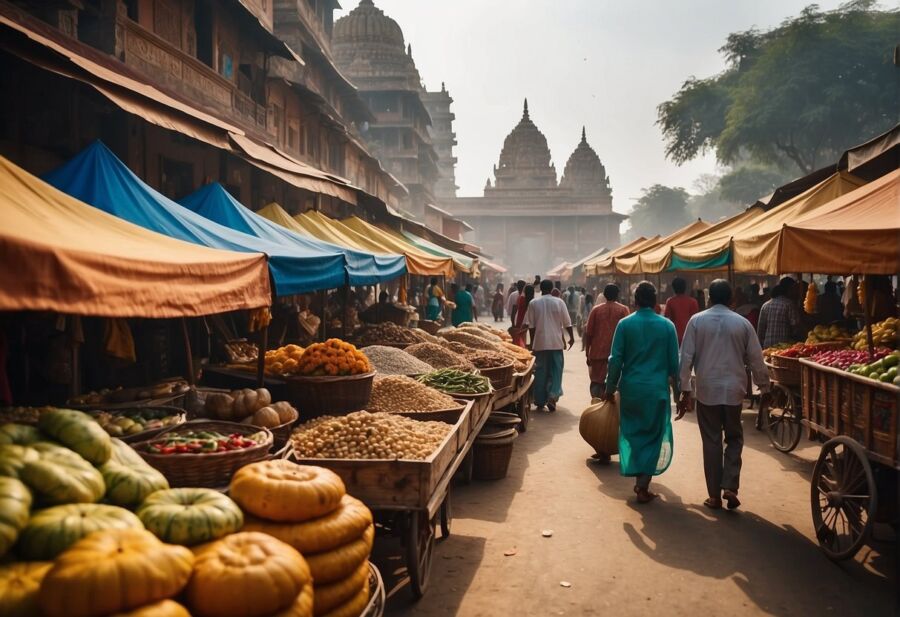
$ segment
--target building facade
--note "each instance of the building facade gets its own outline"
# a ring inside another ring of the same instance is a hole
[[[493,169],[493,182],[489,177],[481,197],[459,197],[443,202],[453,214],[466,220],[474,229],[466,238],[492,255],[518,277],[528,277],[544,273],[562,261],[575,261],[602,246],[618,246],[620,242],[619,224],[627,217],[612,211],[612,190],[602,162],[588,142],[583,128],[580,142],[568,160],[559,183],[546,138],[531,120],[526,99],[520,121],[504,141],[498,163]]]
[[[456,198],[458,188],[456,184],[455,171],[457,160],[452,149],[457,145],[453,124],[455,117],[450,108],[453,100],[442,81],[441,91],[426,91],[423,97],[424,104],[431,117],[431,124],[428,130],[438,158],[437,162],[439,174],[434,191],[438,203]]]

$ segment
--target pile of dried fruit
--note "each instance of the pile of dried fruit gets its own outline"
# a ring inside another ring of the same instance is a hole
[[[376,345],[371,345],[361,350],[367,356],[371,364],[378,373],[384,375],[419,375],[433,371],[431,365],[398,348]]]
[[[299,458],[390,459],[424,460],[432,454],[451,430],[452,426],[444,422],[420,421],[390,414],[359,411],[341,417],[325,416],[314,419],[298,427],[293,433],[291,439],[295,455]]]
[[[375,377],[367,410],[374,412],[403,413],[412,413],[452,409],[458,405],[452,398],[411,378],[404,376]]]
[[[435,369],[453,368],[462,370],[475,371],[475,366],[463,356],[448,349],[439,344],[429,343],[420,343],[409,347],[404,350],[407,353],[428,364]]]
[[[467,357],[478,369],[486,369],[502,367],[513,363],[512,359],[507,356],[497,352],[486,351],[467,355]]]

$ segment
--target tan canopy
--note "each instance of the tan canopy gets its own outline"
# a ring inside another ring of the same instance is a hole
[[[698,219],[649,245],[644,247],[638,252],[630,256],[616,257],[614,266],[617,272],[628,274],[658,273],[663,269],[657,269],[661,263],[665,264],[672,246],[680,242],[694,237],[710,227],[710,224]],[[660,260],[660,254],[666,255]]]
[[[621,247],[594,260],[585,265],[585,271],[590,274],[612,274],[617,273],[616,264],[620,258],[635,255],[646,248],[654,246],[661,240],[661,236],[657,235],[650,238],[642,238],[641,241],[634,241]],[[589,264],[591,269],[587,270]]]
[[[206,248],[153,232],[113,216],[62,193],[0,156],[0,264],[0,310],[43,310],[71,314],[111,317],[144,317],[161,318],[210,314],[269,305],[271,297],[266,256],[260,253],[242,253]]]

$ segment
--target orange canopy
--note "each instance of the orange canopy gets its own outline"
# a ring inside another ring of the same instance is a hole
[[[692,238],[710,227],[710,224],[698,219],[660,239],[651,245],[644,246],[630,255],[614,258],[614,266],[616,271],[626,274],[658,273],[662,271],[661,263],[665,264],[666,259],[660,259],[661,254],[667,256],[673,245],[685,240]]]
[[[428,253],[405,240],[395,237],[373,225],[355,216],[351,216],[336,223],[362,236],[372,238],[392,252],[404,254],[407,258],[408,270],[412,274],[454,277],[454,264],[452,258],[436,256]]]
[[[616,265],[617,260],[624,257],[638,254],[641,251],[654,246],[662,239],[658,234],[652,237],[630,243],[604,256],[602,256],[593,262],[593,274],[613,274],[618,272]]]
[[[0,310],[44,310],[72,314],[112,317],[143,317],[162,318],[211,314],[240,309],[269,306],[271,299],[266,255],[212,249],[174,239],[148,230],[113,216],[64,194],[0,156],[0,264]]]
[[[615,249],[604,252],[597,256],[587,259],[582,266],[584,273],[589,276],[596,273],[595,268],[602,263],[609,265],[613,257],[619,254],[625,254],[630,251],[633,247],[639,246],[647,242],[647,238],[641,236]]]

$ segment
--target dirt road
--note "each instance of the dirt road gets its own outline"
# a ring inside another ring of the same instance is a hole
[[[645,506],[635,504],[631,480],[619,476],[616,463],[603,468],[587,461],[591,452],[578,434],[579,413],[589,402],[586,371],[581,355],[573,351],[566,357],[565,394],[557,413],[533,416],[529,430],[517,440],[508,479],[453,488],[454,519],[451,538],[438,542],[427,597],[413,604],[400,559],[385,556],[393,547],[387,543],[377,561],[389,583],[389,614],[422,616],[615,615],[897,615],[897,545],[891,541],[878,542],[860,552],[856,560],[836,565],[825,558],[813,539],[809,511],[809,478],[818,447],[805,444],[791,455],[778,454],[753,427],[754,412],[744,413],[746,439],[741,496],[744,506],[739,513],[710,512],[701,505],[705,495],[698,430],[692,415],[675,424],[675,458],[669,470],[652,484],[663,498]],[[879,536],[892,539],[891,529],[879,529]],[[552,537],[542,537],[543,530],[552,530]]]

